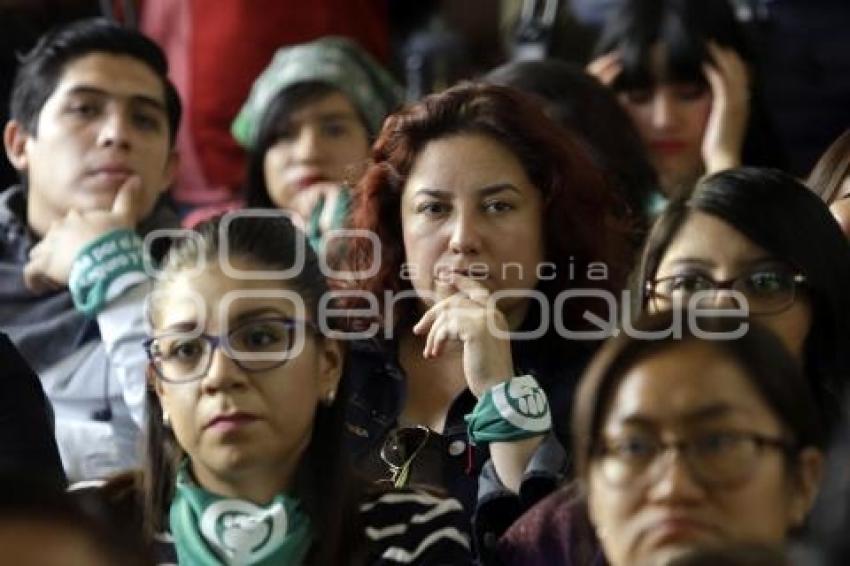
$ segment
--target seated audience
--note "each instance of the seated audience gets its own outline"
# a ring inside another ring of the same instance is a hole
[[[825,438],[821,412],[799,365],[777,337],[761,324],[739,317],[699,315],[695,312],[667,311],[642,318],[603,347],[584,374],[573,411],[574,450],[577,466],[577,484],[546,498],[511,527],[499,542],[501,562],[526,566],[591,565],[633,566],[675,564],[697,550],[716,551],[729,545],[759,545],[780,550],[792,532],[803,525],[817,493],[823,465]]]
[[[832,143],[816,164],[807,181],[808,186],[823,199],[838,222],[846,236],[850,239],[850,129],[848,129]]]
[[[850,379],[850,294],[850,248],[826,207],[811,191],[790,176],[776,170],[740,167],[700,180],[689,199],[671,204],[654,227],[646,244],[639,277],[642,307],[649,310],[662,310],[676,303],[691,302],[699,291],[710,304],[743,309],[782,338],[786,346],[805,368],[806,375],[815,385],[818,402],[833,423],[837,421],[839,403]]]
[[[698,177],[740,165],[783,166],[784,157],[767,116],[758,83],[753,51],[748,44],[743,29],[736,21],[729,0],[623,0],[607,21],[596,48],[597,59],[588,66],[588,70],[613,89],[635,124],[658,173],[664,192],[672,198],[692,188]]]
[[[402,90],[384,69],[353,41],[339,37],[327,37],[313,42],[280,49],[272,61],[255,82],[250,95],[233,124],[233,136],[249,151],[245,199],[248,207],[281,208],[297,212],[307,222],[307,234],[313,244],[318,245],[327,230],[342,227],[348,210],[349,197],[347,187],[356,183],[366,166],[370,147],[386,115],[401,103]]]
[[[140,345],[144,335],[142,303],[148,288],[142,262],[140,236],[155,228],[176,225],[176,217],[157,202],[170,183],[176,161],[173,145],[180,116],[180,102],[167,77],[167,62],[158,47],[140,33],[100,20],[81,20],[47,34],[22,61],[12,91],[11,118],[4,129],[5,152],[21,176],[21,183],[0,194],[0,318],[10,337],[39,376],[55,411],[57,441],[69,480],[98,477],[135,464],[138,433],[144,422],[145,357]]]
[[[326,336],[321,305],[328,290],[316,256],[303,235],[285,217],[223,217],[200,225],[198,237],[178,241],[169,251],[149,303],[152,338],[145,343],[150,360],[149,421],[145,469],[136,484],[119,477],[101,489],[116,510],[127,510],[126,501],[141,501],[122,522],[141,524],[160,562],[187,564],[319,564],[469,564],[470,546],[459,502],[416,491],[370,491],[354,477],[343,443],[345,384],[341,379],[344,357],[341,343]]]
[[[476,538],[503,530],[525,506],[552,489],[566,469],[570,399],[578,376],[600,337],[583,315],[610,316],[610,305],[596,296],[570,295],[572,289],[597,291],[616,300],[624,284],[630,235],[614,216],[616,198],[599,169],[572,134],[552,124],[533,100],[513,89],[493,85],[463,84],[429,97],[388,117],[373,149],[373,161],[354,193],[351,227],[377,234],[380,250],[362,237],[348,243],[348,267],[364,274],[354,291],[371,298],[371,307],[348,313],[366,330],[352,343],[349,370],[352,390],[347,423],[351,449],[364,468],[399,485],[411,482],[440,486],[462,501],[468,514],[476,516]]]

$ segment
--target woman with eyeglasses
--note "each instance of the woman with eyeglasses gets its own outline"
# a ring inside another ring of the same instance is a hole
[[[501,86],[467,83],[428,97],[388,117],[373,149],[373,162],[353,194],[352,227],[376,235],[381,247],[359,237],[348,246],[348,268],[364,274],[354,282],[359,298],[368,297],[377,310],[362,304],[357,317],[372,334],[352,344],[350,361],[352,392],[347,421],[350,443],[356,457],[378,477],[440,486],[462,501],[470,516],[475,515],[476,534],[500,532],[522,508],[553,487],[567,468],[567,416],[577,377],[600,338],[583,315],[610,316],[609,306],[598,293],[617,301],[624,285],[630,247],[625,220],[614,216],[618,208],[614,191],[574,136],[547,118],[538,104],[518,91]],[[565,329],[588,332],[584,340],[569,338]]]
[[[850,293],[850,247],[823,202],[802,184],[787,174],[771,169],[741,168],[727,171],[702,179],[687,200],[673,203],[657,222],[646,243],[639,272],[641,308],[651,311],[665,310],[675,304],[696,303],[704,307],[742,309],[777,334],[805,369],[806,375],[815,385],[817,399],[833,421],[837,414],[837,405],[850,377]]]
[[[644,335],[624,331],[597,354],[583,377],[577,396],[572,422],[578,482],[544,500],[512,526],[498,545],[503,564],[524,566],[674,564],[700,550],[751,545],[782,550],[791,533],[803,525],[817,493],[824,460],[825,433],[822,416],[800,367],[778,338],[764,326],[746,318],[665,311],[639,319],[633,327]],[[687,321],[689,315],[697,315],[697,322],[677,325],[677,319]]]
[[[367,492],[352,472],[342,443],[345,385],[341,378],[344,359],[341,343],[326,336],[320,304],[327,289],[317,258],[307,240],[286,218],[244,212],[203,223],[197,233],[171,246],[148,304],[153,335],[145,345],[150,359],[147,446],[144,470],[136,483],[144,532],[161,562],[191,565],[352,564],[469,563],[469,543],[460,503],[417,491]],[[116,480],[105,491],[120,492],[121,482]]]

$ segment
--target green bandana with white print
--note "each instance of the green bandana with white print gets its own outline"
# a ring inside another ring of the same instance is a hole
[[[301,565],[312,543],[311,525],[298,500],[288,495],[278,494],[268,505],[262,506],[245,500],[225,498],[211,493],[196,484],[189,473],[187,460],[180,466],[177,477],[175,494],[170,507],[169,519],[179,564],[197,566],[238,565],[242,566]]]

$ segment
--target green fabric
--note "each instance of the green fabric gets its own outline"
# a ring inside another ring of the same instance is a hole
[[[475,445],[484,445],[494,442],[510,442],[545,434],[551,430],[551,414],[546,394],[531,375],[515,377],[492,388],[482,395],[472,412],[465,417],[468,427],[468,436]]]
[[[403,101],[403,91],[385,69],[353,41],[343,37],[326,37],[315,41],[279,49],[270,64],[256,80],[249,96],[231,126],[232,135],[243,147],[250,148],[254,144],[261,119],[272,100],[283,90],[296,84],[307,82],[322,82],[340,90],[366,119],[369,132],[373,137],[377,134],[386,115]]]
[[[650,219],[654,219],[661,215],[669,204],[669,200],[659,191],[654,191],[647,197],[646,208],[646,212]]]
[[[110,297],[116,293],[118,287],[124,287],[146,279],[142,257],[142,240],[130,229],[118,229],[106,233],[89,244],[78,254],[73,263],[69,279],[69,287],[76,309],[90,318],[102,310]]]
[[[308,517],[302,512],[299,501],[285,494],[278,495],[268,506],[259,506],[244,500],[224,498],[211,493],[197,485],[190,476],[187,459],[178,470],[175,494],[169,511],[169,523],[180,565],[203,566],[237,565],[244,566],[301,565],[312,543],[311,527]]]
[[[325,203],[323,195],[318,201],[312,212],[306,227],[306,234],[308,239],[314,250],[321,253],[323,244],[323,239],[325,235],[321,230],[320,225],[320,221]],[[349,189],[343,187],[335,203],[330,229],[334,230],[343,228],[349,211],[351,201]]]

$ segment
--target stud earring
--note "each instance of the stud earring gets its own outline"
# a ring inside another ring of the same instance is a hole
[[[334,389],[330,389],[332,390],[329,390],[325,397],[324,402],[325,406],[330,406],[334,403],[336,395],[336,390]]]

